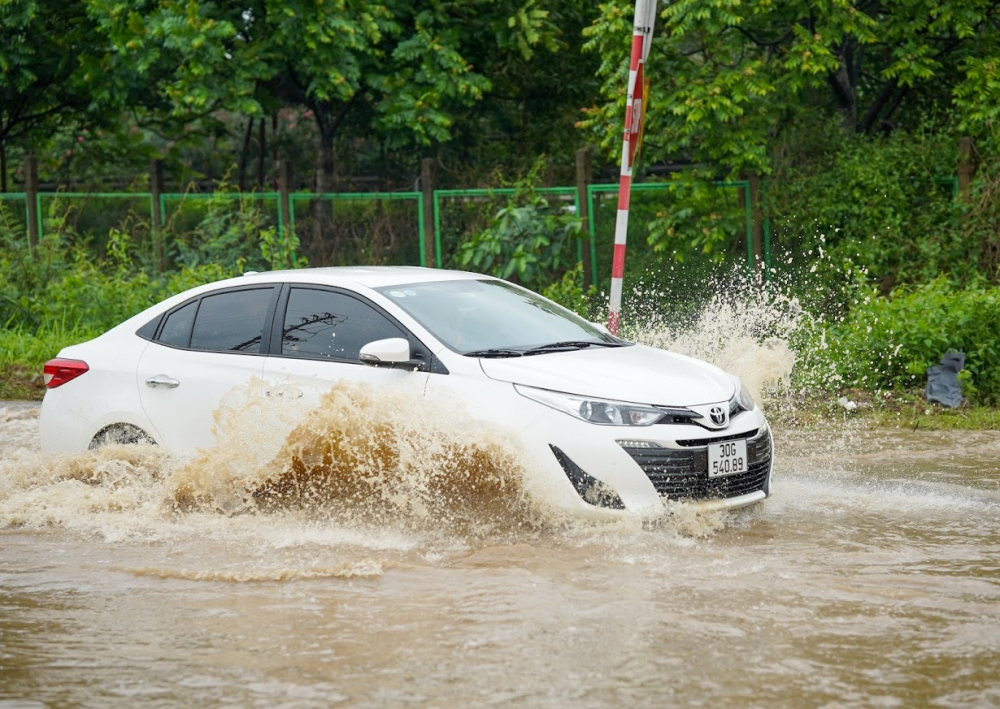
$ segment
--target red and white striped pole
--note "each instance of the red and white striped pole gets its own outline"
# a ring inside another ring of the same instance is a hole
[[[644,99],[643,68],[651,43],[658,0],[636,0],[626,107],[624,132],[613,259],[608,328],[612,334],[617,334],[619,325],[627,234],[633,161],[640,141]]]

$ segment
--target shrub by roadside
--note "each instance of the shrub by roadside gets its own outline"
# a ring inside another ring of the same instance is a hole
[[[81,328],[68,331],[58,326],[52,326],[35,329],[22,326],[0,329],[0,400],[40,400],[45,392],[42,373],[44,363],[55,356],[62,347],[87,340],[99,333],[95,330]]]
[[[945,277],[939,277],[924,285],[899,287],[888,298],[872,294],[858,300],[842,321],[814,328],[800,350],[802,380],[806,387],[820,385],[823,378],[833,388],[857,388],[871,392],[908,390],[925,386],[927,368],[939,363],[943,355],[951,349],[966,353],[966,365],[960,377],[964,394],[973,404],[1000,406],[1000,288],[977,279],[963,287],[956,286]]]

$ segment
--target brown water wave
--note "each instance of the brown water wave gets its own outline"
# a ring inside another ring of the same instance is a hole
[[[464,534],[500,532],[546,525],[545,502],[530,495],[517,443],[500,432],[486,428],[455,408],[444,411],[417,396],[376,392],[364,385],[338,385],[322,395],[315,405],[304,406],[292,396],[282,398],[266,395],[259,380],[232,392],[216,415],[217,443],[187,459],[174,457],[153,445],[108,446],[74,455],[45,455],[30,447],[16,448],[0,462],[0,527],[48,527],[87,528],[117,539],[131,524],[138,537],[156,525],[176,530],[186,515],[256,516],[298,511],[310,519],[412,531],[453,529]]]
[[[110,571],[123,571],[134,576],[191,581],[241,583],[261,583],[324,579],[379,579],[386,569],[386,562],[379,560],[366,560],[358,562],[346,562],[332,566],[318,566],[257,569],[237,571],[233,570],[204,570],[162,567],[111,568]]]

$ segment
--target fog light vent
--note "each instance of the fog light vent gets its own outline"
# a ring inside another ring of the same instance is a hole
[[[550,448],[564,470],[571,483],[582,499],[591,505],[613,509],[625,509],[625,505],[613,489],[605,483],[598,480],[584,471],[559,448],[550,444]]]

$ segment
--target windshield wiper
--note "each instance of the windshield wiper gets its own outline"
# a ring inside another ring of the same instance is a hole
[[[593,346],[606,347],[618,347],[623,346],[623,343],[615,342],[592,341],[586,340],[569,340],[545,344],[534,347],[524,352],[527,355],[558,351],[569,351],[583,349]]]
[[[486,358],[495,358],[518,357],[523,356],[525,353],[521,350],[493,348],[489,349],[476,350],[463,353],[463,356]]]

